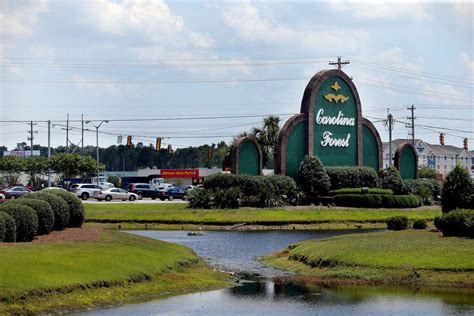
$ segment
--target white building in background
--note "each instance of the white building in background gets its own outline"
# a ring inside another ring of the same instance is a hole
[[[459,163],[470,172],[472,178],[474,175],[474,151],[465,150],[464,148],[447,145],[429,144],[420,139],[415,139],[415,145],[418,155],[418,163],[419,167],[424,166],[437,171],[443,178]],[[383,167],[388,168],[390,159],[388,142],[383,144]],[[392,142],[392,166],[393,164],[393,160],[396,149],[399,145],[410,141],[404,139],[397,139]]]

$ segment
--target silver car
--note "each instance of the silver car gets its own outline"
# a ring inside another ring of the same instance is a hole
[[[138,195],[134,193],[129,192],[123,189],[117,188],[113,188],[105,190],[101,190],[98,194],[93,197],[99,201],[103,200],[107,201],[116,200],[120,200],[124,201],[128,200],[131,201],[135,201],[138,197]]]

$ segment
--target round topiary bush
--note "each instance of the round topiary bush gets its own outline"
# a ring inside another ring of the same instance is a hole
[[[472,184],[472,180],[470,178],[469,173],[466,169],[459,165],[457,165],[446,177],[443,187],[441,201],[443,214],[449,212],[458,208],[469,208],[471,203]]]
[[[84,207],[80,199],[76,195],[71,192],[58,190],[51,190],[47,193],[51,193],[56,195],[63,199],[67,203],[69,208],[70,216],[68,227],[81,227],[84,222],[85,218],[85,214]]]
[[[3,223],[2,227],[3,225],[4,230],[2,239],[0,239],[0,241],[7,242],[15,242],[16,240],[16,223],[14,218],[10,215],[5,212],[1,211],[0,212],[0,223]]]
[[[418,229],[423,230],[427,228],[427,221],[423,219],[419,219],[414,221],[412,226],[414,230],[415,229]]]
[[[382,188],[386,189],[390,189],[396,194],[401,194],[403,190],[403,182],[402,180],[399,171],[394,167],[392,166],[382,170],[381,169],[380,176],[382,179]]]
[[[38,235],[49,234],[53,229],[55,217],[54,219],[54,213],[49,203],[45,201],[37,199],[26,199],[20,198],[22,199],[17,199],[9,203],[17,203],[31,207],[35,210],[38,217]]]
[[[445,214],[441,217],[435,217],[435,227],[442,231],[443,236],[450,236],[467,237],[474,238],[474,210],[455,210]]]
[[[398,231],[407,229],[409,225],[409,221],[407,217],[405,216],[394,216],[396,217],[391,217],[386,219],[387,229],[389,230],[393,230]]]
[[[54,213],[55,222],[54,223],[53,230],[61,230],[68,226],[70,215],[69,208],[67,203],[60,197],[50,193],[44,192],[36,192],[29,194],[25,195],[21,198],[36,199],[45,201],[49,203]]]
[[[0,205],[0,211],[6,212],[10,215],[15,219],[16,227],[16,242],[27,242],[33,240],[37,233],[38,227],[38,218],[34,209],[28,206],[15,203],[4,203]]]
[[[306,155],[300,165],[298,173],[299,177],[299,185],[306,195],[310,197],[314,197],[328,194],[330,187],[330,179],[322,163],[318,157],[314,155]]]

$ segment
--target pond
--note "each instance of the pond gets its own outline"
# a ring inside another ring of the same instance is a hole
[[[263,315],[418,315],[422,314],[433,315],[474,315],[474,299],[472,291],[459,291],[436,293],[421,290],[397,288],[365,287],[345,287],[328,288],[299,284],[283,279],[289,273],[267,267],[256,260],[257,257],[277,251],[292,243],[315,238],[321,238],[350,233],[367,232],[367,230],[326,230],[324,231],[227,231],[205,232],[205,236],[187,236],[187,231],[135,231],[131,233],[185,245],[191,248],[213,266],[226,271],[234,271],[241,274],[254,276],[232,288],[182,295],[165,299],[136,304],[131,304],[113,308],[90,311],[80,314],[87,315],[240,315],[244,314]]]

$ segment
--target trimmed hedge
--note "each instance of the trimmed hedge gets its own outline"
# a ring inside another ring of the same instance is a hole
[[[383,207],[388,208],[416,208],[421,206],[422,202],[422,201],[421,197],[414,195],[382,195],[382,203]]]
[[[51,190],[47,193],[51,193],[60,197],[68,204],[70,215],[68,227],[81,227],[85,220],[85,212],[83,204],[79,198],[74,193],[65,191],[57,190]]]
[[[204,189],[226,188],[235,187],[239,187],[238,176],[233,174],[221,173],[216,173],[218,174],[214,174],[207,177],[206,178],[203,184]]]
[[[207,189],[198,188],[191,191],[188,196],[189,203],[188,207],[202,209],[221,208],[234,209],[240,207],[240,190],[235,187],[230,188],[222,189]]]
[[[37,233],[38,227],[38,218],[36,213],[34,209],[28,206],[15,203],[4,203],[0,205],[0,211],[6,212],[10,215],[15,219],[16,227],[16,242],[27,242],[33,240]]]
[[[331,185],[331,190],[335,190],[345,188],[370,187],[378,187],[378,176],[376,170],[370,167],[326,167],[326,171],[330,179]]]
[[[352,194],[387,194],[392,195],[393,191],[389,189],[369,188],[368,187],[368,192],[366,192],[361,188],[345,188],[341,189],[335,190],[330,191],[330,195]]]
[[[9,203],[16,203],[28,206],[34,209],[37,215],[38,219],[38,235],[48,234],[53,230],[54,222],[54,213],[49,203],[45,201],[32,199],[17,199]]]
[[[4,230],[2,235],[0,241],[7,242],[15,242],[16,240],[16,222],[14,218],[6,212],[0,211],[0,226],[2,226]]]
[[[290,202],[294,204],[296,203],[299,195],[299,191],[296,183],[294,179],[290,177],[286,176],[278,175],[269,176],[265,177],[266,181],[268,181],[273,187],[276,193],[282,196],[286,197],[285,200]]]
[[[387,229],[389,230],[393,230],[398,231],[407,229],[409,225],[409,222],[408,217],[404,216],[394,216],[396,217],[391,217],[386,219]]]
[[[334,196],[334,203],[338,206],[350,207],[371,208],[415,208],[421,206],[421,199],[419,196],[401,195],[379,194],[372,194],[341,194]]]
[[[36,199],[42,200],[48,202],[53,210],[54,214],[55,220],[53,228],[55,230],[61,230],[68,226],[70,215],[69,208],[67,203],[61,198],[51,193],[45,192],[39,191],[41,192],[36,192],[22,196],[21,198]]]
[[[415,220],[412,225],[413,229],[418,229],[422,230],[427,228],[428,225],[426,220],[422,219],[417,219],[419,220]]]
[[[334,196],[334,203],[338,206],[350,207],[371,208],[382,208],[382,195],[376,194],[342,194]]]
[[[434,222],[436,227],[442,232],[444,236],[450,236],[467,237],[474,238],[474,210],[456,210],[446,213],[441,217],[436,217]]]

